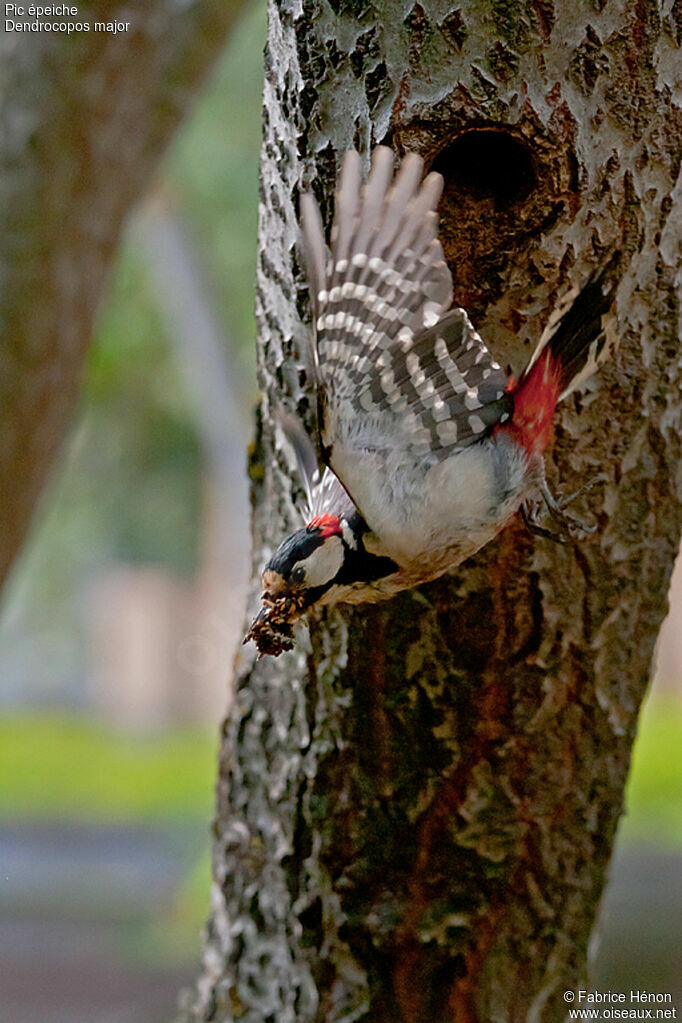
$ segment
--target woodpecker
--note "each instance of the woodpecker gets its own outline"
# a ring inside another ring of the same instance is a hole
[[[543,454],[552,442],[555,405],[584,382],[608,353],[601,321],[611,304],[615,285],[606,283],[613,261],[557,307],[519,379],[508,379],[461,308],[452,308],[452,281],[438,237],[437,206],[443,183],[441,175],[430,172],[422,182],[423,162],[417,154],[406,155],[394,180],[392,150],[378,146],[364,187],[359,153],[347,152],[338,184],[330,253],[326,248],[320,210],[310,193],[301,196],[302,235],[314,324],[308,356],[317,397],[319,441],[325,468],[320,472],[314,444],[294,417],[281,415],[280,422],[297,456],[307,498],[306,524],[281,543],[263,571],[263,605],[244,641],[254,639],[260,653],[278,654],[293,645],[292,623],[312,609],[337,603],[374,602],[443,575],[482,548],[521,510],[530,528],[547,535],[537,520],[541,504],[560,524],[562,538],[590,530],[552,496],[546,484]]]

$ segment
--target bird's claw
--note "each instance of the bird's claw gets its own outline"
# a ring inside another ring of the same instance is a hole
[[[524,503],[521,509],[522,518],[528,529],[535,534],[562,544],[574,542],[593,534],[596,530],[596,524],[590,524],[579,517],[568,513],[566,509],[574,501],[599,483],[607,481],[604,474],[598,474],[584,484],[570,496],[555,498],[544,479],[540,485],[541,500],[535,500]],[[539,520],[546,510],[558,527],[555,531],[540,525]]]

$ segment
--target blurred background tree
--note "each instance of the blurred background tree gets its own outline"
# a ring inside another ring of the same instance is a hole
[[[80,699],[89,650],[82,633],[84,598],[65,601],[62,595],[82,592],[83,581],[113,561],[161,566],[186,578],[196,570],[201,545],[200,532],[205,495],[196,396],[188,387],[165,321],[164,294],[157,285],[141,241],[148,208],[161,202],[179,220],[226,346],[226,360],[235,379],[246,437],[248,410],[255,399],[253,285],[256,239],[259,114],[262,89],[262,63],[258,56],[264,32],[264,8],[259,5],[235,28],[235,38],[223,53],[200,105],[177,138],[151,183],[136,219],[125,228],[121,248],[107,284],[108,297],[97,318],[68,441],[60,455],[48,501],[41,507],[39,531],[25,550],[11,590],[5,590],[0,663],[7,701],[12,686],[25,701],[27,693],[65,703]],[[205,29],[217,35],[212,45],[217,49],[222,18]]]
[[[118,202],[92,206],[93,223],[101,215],[113,234],[86,299],[89,314],[100,306],[67,434],[25,545],[3,592],[0,625],[0,759],[3,868],[0,983],[3,1022],[122,1019],[147,1022],[171,1015],[178,988],[194,972],[208,899],[208,837],[214,786],[217,725],[228,699],[230,647],[244,611],[238,569],[227,574],[214,523],[220,519],[219,483],[201,408],[203,393],[168,321],[168,288],[178,281],[168,258],[150,262],[149,238],[170,222],[190,279],[182,309],[196,317],[197,301],[208,309],[212,335],[224,345],[222,369],[238,399],[217,425],[233,424],[239,462],[232,488],[246,502],[246,442],[250,409],[255,400],[253,288],[256,241],[264,5],[251,6],[235,25],[240,4],[152,5],[134,21],[135,34],[86,41],[2,36],[5,123],[16,113],[7,80],[45,63],[45,89],[62,88],[83,116],[77,134],[47,121],[36,129],[38,154],[48,150],[65,194],[51,241],[57,248],[92,184],[85,154],[102,147],[111,164],[99,171],[104,195],[122,188]],[[26,344],[25,330],[15,331],[16,319],[44,301],[38,276],[51,250],[31,254],[31,213],[54,197],[31,195],[28,211],[5,210],[5,281],[14,257],[24,286],[4,295],[0,355],[1,431],[16,426],[15,352]],[[116,79],[128,71],[149,81],[140,91],[137,131],[142,165],[130,178],[103,142],[111,122],[99,110],[87,136],[87,100],[94,76],[110,87],[109,108],[124,108],[123,132],[137,109]],[[78,319],[80,345],[70,368],[48,307],[39,343],[68,376],[78,377],[91,330]],[[3,461],[2,523],[19,505],[11,460]],[[37,146],[4,155],[30,166]],[[159,164],[174,127],[189,109],[192,113]],[[249,526],[245,516],[235,534],[246,556]],[[166,60],[152,58],[145,37],[155,35]],[[103,274],[120,230],[122,244],[105,280]],[[191,107],[196,90],[214,60],[200,103]],[[225,593],[240,610],[233,621],[225,617]],[[68,417],[65,410],[51,438],[52,450]],[[2,532],[7,565],[11,529]],[[14,180],[7,166],[2,180],[7,191]],[[35,167],[33,180],[51,176]]]
[[[201,388],[168,322],[167,292],[150,260],[149,237],[170,220],[180,234],[185,262],[194,267],[241,399],[242,430],[255,396],[253,290],[256,244],[264,4],[248,10],[220,43],[237,6],[222,3],[184,5],[197,23],[170,21],[166,4],[161,22],[181,45],[183,25],[201,44],[184,72],[199,75],[213,54],[220,54],[209,79],[160,166],[154,160],[167,134],[145,153],[146,187],[136,175],[127,190],[144,194],[140,211],[127,222],[99,311],[68,435],[4,596],[0,621],[0,877],[0,985],[3,1023],[111,1023],[159,1023],[172,1017],[177,988],[197,972],[200,928],[208,915],[208,846],[218,739],[216,726],[228,695],[230,624],[224,617],[225,589],[234,589],[230,574],[216,587],[224,558],[215,536],[217,482],[200,403]],[[665,990],[682,974],[679,893],[682,805],[680,658],[671,657],[644,721],[605,919],[598,980],[622,988],[638,983]],[[64,166],[50,218],[56,242],[74,216],[90,178],[84,121],[77,119],[83,181],[70,193],[69,130],[49,148],[50,159]],[[72,36],[48,58],[46,82],[57,81],[65,98],[88,84],[101,58],[76,49]],[[3,299],[5,338],[11,339],[10,315],[42,302],[38,256],[26,257],[26,287]],[[33,198],[20,213],[7,206],[6,251],[23,251],[35,206]],[[123,36],[101,41],[120,74],[133,62],[141,75],[147,58]],[[23,74],[17,90],[33,80],[25,36],[2,41],[5,79],[14,60]],[[13,500],[14,476],[2,477],[0,497],[5,507]],[[175,85],[178,119],[191,93]],[[21,155],[20,140],[2,179],[10,196],[12,160]],[[13,386],[0,354],[0,392]],[[100,188],[106,197],[116,176],[113,163]],[[159,78],[158,104],[172,76]],[[11,89],[5,89],[5,115],[11,115]],[[144,636],[135,631],[141,619],[149,624]],[[55,306],[67,324],[77,318]],[[163,258],[159,273],[172,279]]]

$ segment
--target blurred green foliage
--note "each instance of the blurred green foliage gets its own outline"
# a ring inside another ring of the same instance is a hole
[[[89,820],[101,819],[127,821],[143,820],[166,821],[211,817],[218,738],[201,731],[183,730],[142,737],[119,734],[86,720],[25,713],[0,719],[0,818],[13,816]],[[660,696],[649,700],[642,715],[626,797],[626,812],[619,835],[623,841],[652,839],[682,845],[682,702]]]
[[[33,530],[0,601],[5,612],[0,627],[0,679],[6,702],[53,700],[71,702],[87,671],[87,637],[82,626],[90,578],[113,561],[163,565],[182,576],[194,573],[199,552],[203,500],[202,453],[192,405],[163,323],[158,301],[132,230],[125,233],[96,326],[74,424],[35,517]],[[158,171],[152,190],[159,192],[182,224],[226,339],[228,359],[241,370],[240,378],[253,381],[252,396],[256,400],[255,371],[254,288],[257,238],[258,170],[263,72],[262,49],[265,36],[265,3],[250,6],[232,31],[228,46]]]
[[[109,556],[132,561],[163,563],[184,573],[195,565],[201,504],[200,485],[201,456],[192,406],[184,387],[145,266],[132,234],[125,237],[112,277],[110,295],[100,315],[85,374],[81,411],[87,434],[80,457],[83,490],[97,486],[100,543]],[[176,137],[155,184],[184,227],[229,347],[229,359],[237,364],[240,378],[254,379],[254,286],[257,236],[258,172],[262,70],[260,51],[265,32],[263,5],[257,4],[236,24],[226,50],[193,113]],[[71,479],[70,504],[78,500],[78,481]]]
[[[235,342],[231,352],[254,377],[255,353],[254,289],[257,247],[258,197],[258,163],[260,150],[263,79],[262,52],[266,36],[266,4],[260,0],[247,10],[233,31],[228,47],[207,90],[173,145],[164,167],[164,180],[199,250],[207,283],[229,336]]]
[[[0,817],[56,821],[124,823],[141,822],[162,824],[209,820],[212,813],[218,738],[204,731],[184,729],[163,732],[156,735],[135,736],[108,730],[101,724],[84,719],[50,714],[16,714],[0,718]]]
[[[74,454],[68,489],[63,495],[64,511],[58,518],[58,527],[78,508],[88,511],[93,555],[130,561],[164,563],[183,573],[190,572],[195,562],[200,511],[199,473],[201,456],[191,408],[176,367],[145,272],[145,265],[131,246],[124,246],[114,272],[112,297],[102,312],[88,361],[81,404],[80,449]]]
[[[638,733],[634,746],[630,775],[626,792],[626,813],[621,824],[620,837],[624,841],[652,841],[658,845],[667,844],[682,847],[682,701],[670,696],[656,695],[649,698],[640,717]]]
[[[162,563],[185,573],[194,567],[201,500],[201,454],[192,410],[141,254],[135,247],[134,232],[126,232],[111,276],[108,295],[102,306],[85,370],[81,402],[70,442],[59,468],[68,474],[68,487],[59,485],[46,496],[43,548],[54,550],[40,576],[54,575],[62,592],[72,590],[62,572],[72,553],[80,569],[79,551],[72,550],[74,514],[79,523],[78,547],[96,551],[96,557]],[[229,346],[228,356],[253,383],[254,396],[254,290],[257,236],[258,166],[263,68],[261,53],[265,32],[265,6],[260,2],[249,9],[234,28],[227,47],[192,114],[174,140],[151,191],[160,189],[187,233]]]

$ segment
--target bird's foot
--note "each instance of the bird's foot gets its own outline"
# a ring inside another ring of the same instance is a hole
[[[605,482],[606,478],[603,474],[599,474],[584,484],[570,496],[554,498],[544,478],[539,486],[540,498],[522,504],[521,512],[524,522],[529,530],[536,535],[564,544],[580,540],[596,531],[596,524],[591,524],[567,511],[568,506],[599,483]],[[558,527],[553,530],[542,526],[539,521],[546,511]]]

